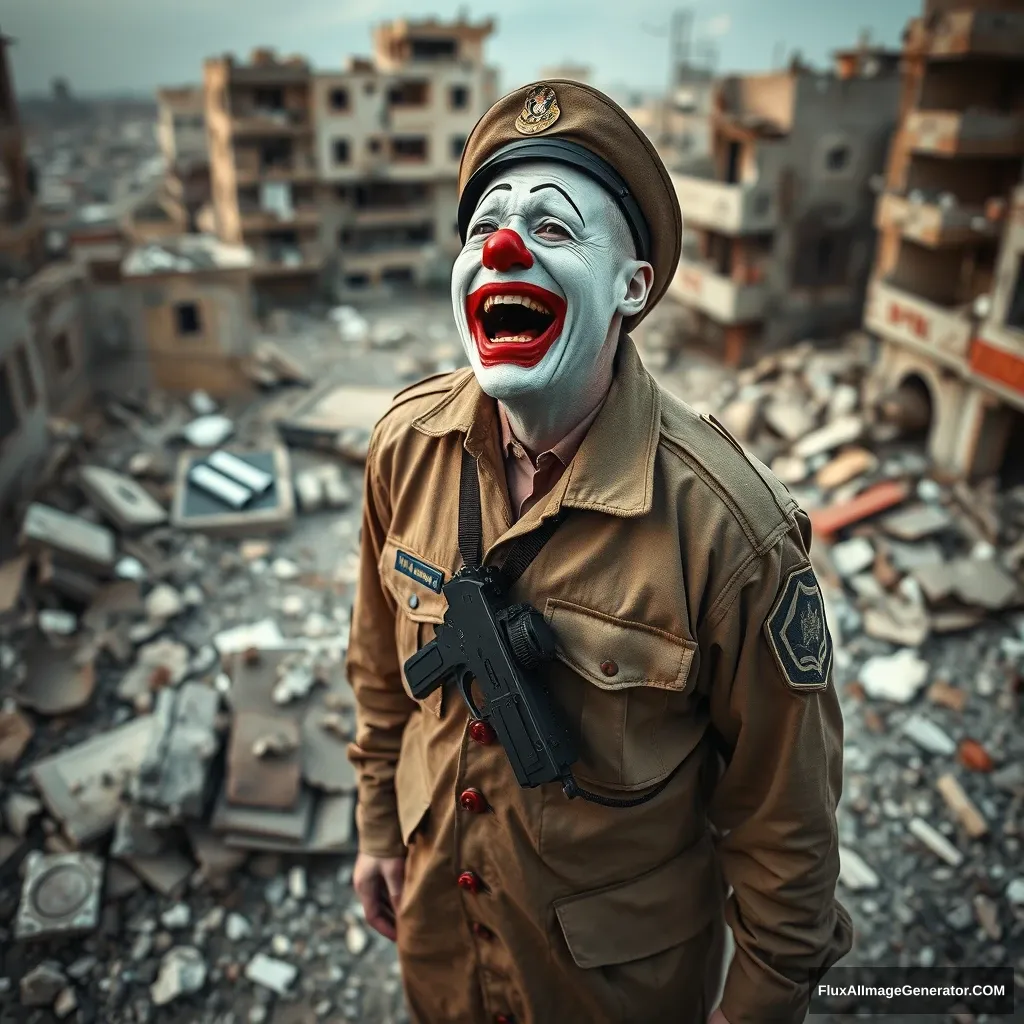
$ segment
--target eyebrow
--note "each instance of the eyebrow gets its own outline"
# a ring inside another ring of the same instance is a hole
[[[500,190],[506,190],[511,192],[512,188],[511,184],[507,183],[500,183],[491,188],[489,191],[482,196],[477,205],[483,202],[484,199],[495,191]]]
[[[585,221],[577,206],[565,190],[557,184],[551,183],[545,183],[536,186],[530,189],[531,194],[543,189],[548,188],[556,190],[566,199],[576,212],[583,226],[585,227]]]

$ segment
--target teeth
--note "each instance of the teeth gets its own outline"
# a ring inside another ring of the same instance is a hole
[[[550,309],[545,305],[522,295],[514,294],[497,294],[486,298],[483,305],[483,311],[488,313],[495,304],[519,304],[542,314],[553,315]]]
[[[495,339],[496,343],[504,344],[509,343],[515,344],[528,342],[534,340],[534,339],[526,335],[519,335],[517,336],[503,337],[499,339]]]

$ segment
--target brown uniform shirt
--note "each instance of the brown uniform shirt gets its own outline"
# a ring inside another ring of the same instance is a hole
[[[622,338],[611,390],[574,459],[548,496],[514,524],[504,484],[497,414],[468,369],[432,378],[401,393],[374,432],[367,462],[360,572],[347,662],[358,708],[357,736],[349,751],[358,773],[360,849],[378,857],[407,855],[405,892],[398,916],[398,945],[410,1011],[420,1024],[513,1017],[519,1024],[704,1023],[708,1011],[708,953],[721,917],[722,880],[733,888],[724,914],[737,940],[721,1006],[731,1023],[803,1020],[811,975],[830,966],[851,947],[851,921],[834,897],[838,868],[835,810],[841,787],[842,720],[833,686],[808,686],[790,671],[768,624],[776,622],[798,583],[817,593],[808,575],[809,523],[785,488],[713,423],[656,386],[628,338]],[[629,810],[566,798],[557,784],[520,789],[499,743],[481,743],[461,699],[447,687],[418,703],[407,694],[401,665],[432,636],[446,609],[439,585],[462,565],[456,541],[461,447],[479,459],[485,562],[499,562],[510,542],[565,506],[572,511],[514,588],[512,597],[541,609],[559,639],[559,660],[545,670],[551,691],[580,740],[576,779],[591,791],[621,798],[643,794],[677,770],[657,797]],[[821,635],[814,608],[805,605],[804,640]],[[476,892],[457,883],[464,871],[480,881]],[[466,809],[459,798],[469,788],[483,796]]]

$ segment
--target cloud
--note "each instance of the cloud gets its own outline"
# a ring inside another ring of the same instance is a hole
[[[706,24],[706,35],[719,38],[725,36],[731,31],[731,16],[727,14],[722,14],[711,18]]]

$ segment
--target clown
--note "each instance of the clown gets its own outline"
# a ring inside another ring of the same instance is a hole
[[[820,591],[809,563],[809,522],[782,485],[719,426],[663,391],[645,371],[628,333],[664,294],[679,257],[682,224],[671,181],[655,150],[619,107],[590,87],[555,80],[504,96],[481,120],[466,145],[460,176],[459,225],[464,244],[452,273],[453,313],[470,366],[406,388],[374,431],[367,462],[360,568],[347,664],[357,703],[357,735],[348,752],[358,772],[360,851],[353,880],[370,925],[397,943],[409,1009],[416,1024],[452,1021],[532,1024],[799,1021],[805,1016],[811,983],[850,948],[850,918],[833,897],[837,874],[835,810],[841,783],[842,726],[831,678],[831,646]],[[444,583],[471,561],[474,544],[488,566],[531,552],[511,581],[511,597],[541,612],[557,641],[557,660],[543,669],[544,684],[578,744],[573,791],[551,783],[521,787],[489,719],[446,687],[416,701],[403,667],[448,619]],[[737,950],[722,982],[724,925],[729,924]]]

